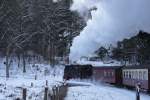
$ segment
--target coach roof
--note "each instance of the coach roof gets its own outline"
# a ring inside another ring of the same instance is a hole
[[[124,67],[122,66],[94,66],[94,68],[104,68],[117,69]]]
[[[65,65],[68,67],[91,67],[93,66],[89,64],[85,65],[76,64],[73,64],[69,65]]]
[[[124,66],[123,69],[150,69],[150,65],[131,65],[129,66]]]

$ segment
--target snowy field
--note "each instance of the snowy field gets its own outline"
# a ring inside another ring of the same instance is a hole
[[[29,65],[28,64],[27,71],[24,75],[22,72],[22,69],[20,68],[15,67],[10,70],[10,78],[8,79],[5,78],[5,70],[4,68],[0,68],[0,100],[14,100],[18,98],[22,98],[22,88],[26,88],[27,90],[27,100],[42,100],[44,96],[44,89],[46,85],[46,81],[47,79],[48,83],[49,90],[51,90],[53,86],[63,84],[59,81],[62,81],[63,71],[64,66],[58,66],[55,68],[50,68],[50,66],[48,65],[41,64],[37,64],[39,68],[37,71],[37,65],[35,68],[35,66],[33,67]],[[37,78],[35,81],[35,76],[37,76]],[[33,86],[31,85],[32,83],[33,85]],[[49,71],[46,70],[48,69]]]
[[[79,86],[69,87],[68,89],[68,93],[66,98],[64,99],[67,100],[136,100],[135,95],[136,97],[136,95],[135,91],[133,91],[125,89],[117,88],[102,84],[94,85],[96,84],[88,84],[84,82],[80,82],[77,84],[81,84],[86,85],[88,86]],[[141,100],[150,100],[150,95],[141,93]],[[69,82],[72,83],[78,83],[76,82]]]

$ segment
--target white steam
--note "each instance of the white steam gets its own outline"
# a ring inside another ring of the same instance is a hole
[[[80,13],[82,13],[87,10],[94,6],[98,7],[97,11],[93,11],[92,14],[92,19],[87,22],[87,26],[84,29],[80,34],[80,35],[76,37],[73,41],[72,47],[69,49],[71,50],[70,55],[70,59],[74,61],[78,59],[82,56],[84,56],[88,55],[92,53],[101,46],[106,46],[110,44],[114,44],[119,40],[130,37],[136,34],[139,30],[143,30],[149,32],[150,32],[150,0],[74,0],[74,4],[72,5],[71,10],[76,10]]]

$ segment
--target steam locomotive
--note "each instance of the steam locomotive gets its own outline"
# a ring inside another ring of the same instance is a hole
[[[66,65],[65,67],[64,74],[64,78],[65,80],[81,78],[79,79],[92,79],[92,80],[104,82],[113,84],[117,85],[121,85],[130,87],[134,87],[137,85],[135,84],[140,84],[142,89],[150,91],[150,65],[146,65],[130,66],[101,66],[83,65]]]
[[[63,78],[67,80],[72,79],[78,79],[76,78],[85,79],[91,78],[93,74],[93,70],[91,69],[94,68],[90,65],[66,65],[65,68],[64,73],[64,77]]]

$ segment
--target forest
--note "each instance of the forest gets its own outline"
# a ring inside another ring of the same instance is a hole
[[[62,0],[55,2],[52,1],[54,0],[1,0],[0,3],[0,53],[2,57],[6,56],[6,60],[5,65],[6,63],[7,68],[9,68],[11,61],[10,57],[14,56],[18,58],[18,60],[23,59],[24,66],[25,64],[25,60],[29,57],[35,57],[42,56],[42,58],[52,64],[56,63],[55,62],[55,58],[56,56],[63,57],[67,56],[69,51],[69,48],[71,44],[73,37],[77,36],[80,32],[85,26],[86,24],[84,19],[80,17],[78,13],[70,10],[70,7],[72,3],[72,0]]]
[[[67,56],[69,52],[69,48],[71,44],[73,38],[79,34],[81,30],[85,27],[86,24],[84,18],[80,17],[78,13],[74,11],[74,12],[70,10],[70,7],[72,3],[72,0],[62,0],[55,2],[52,1],[54,0],[1,0],[0,3],[0,48],[1,56],[6,56],[6,61],[5,63],[8,67],[8,69],[11,62],[10,57],[13,56],[24,59],[24,64],[26,58],[32,56],[36,57],[41,56],[52,64],[55,63],[55,58],[56,56],[63,57]]]
[[[101,47],[96,51],[94,52],[101,58],[99,59],[103,60],[107,57],[105,56],[110,56],[108,57],[116,60],[122,62],[123,65],[129,64],[132,65],[146,64],[150,64],[150,35],[149,33],[143,31],[139,31],[136,35],[127,39],[128,38],[123,39],[122,41],[118,41],[116,46],[112,46],[112,44],[109,48]]]
[[[123,41],[119,41],[116,48],[114,48],[112,52],[113,52],[113,58],[114,58],[120,61],[124,61],[125,63],[127,62],[133,64],[149,64],[150,62],[150,44],[149,46],[150,42],[150,34],[146,32],[142,31],[139,31],[137,35],[132,37],[128,39],[124,39]]]

